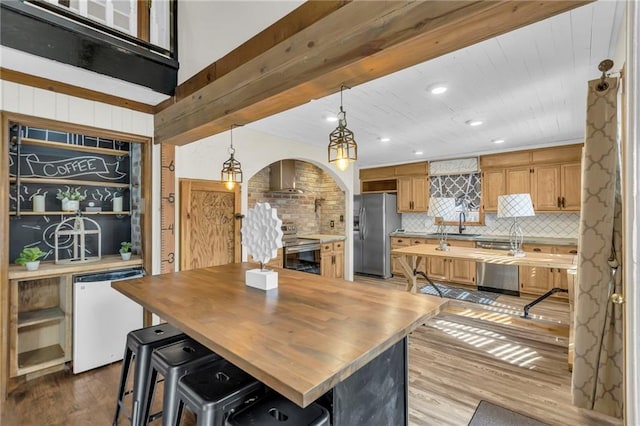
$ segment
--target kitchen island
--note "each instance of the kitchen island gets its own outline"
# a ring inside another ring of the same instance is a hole
[[[114,282],[113,287],[297,404],[303,408],[322,397],[333,405],[333,425],[408,424],[408,384],[407,335],[430,317],[438,313],[445,300],[423,295],[418,296],[403,292],[288,270],[278,269],[280,287],[265,292],[244,285],[245,270],[256,268],[255,264],[241,263],[146,277],[134,280]]]

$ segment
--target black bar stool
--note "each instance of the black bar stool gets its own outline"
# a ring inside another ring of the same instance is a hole
[[[149,386],[147,392],[148,398],[142,412],[142,417],[144,426],[162,414],[162,422],[164,426],[174,425],[178,409],[177,390],[179,379],[184,375],[201,369],[220,359],[221,357],[191,338],[183,340],[156,349],[151,356]],[[150,415],[158,373],[164,377],[163,405],[162,412]]]
[[[120,411],[123,407],[123,401],[126,394],[125,389],[131,362],[135,359],[135,368],[134,368],[131,412],[131,425],[138,426],[142,424],[140,412],[146,403],[146,393],[148,388],[150,363],[152,352],[155,348],[162,346],[187,338],[179,329],[165,323],[154,326],[144,328],[128,333],[122,367],[113,425],[117,426]]]
[[[251,426],[255,425],[266,426],[330,426],[330,418],[328,410],[318,404],[313,403],[305,408],[300,407],[284,397],[274,392],[271,392],[264,397],[259,399],[254,403],[236,412],[229,417],[227,422],[228,426]]]
[[[179,403],[175,426],[180,425],[183,410],[185,406],[195,414],[197,419],[197,426],[224,426],[226,418],[240,407],[253,401],[266,392],[262,383],[232,364],[225,360],[221,359],[205,369],[184,376],[179,380],[177,394]]]

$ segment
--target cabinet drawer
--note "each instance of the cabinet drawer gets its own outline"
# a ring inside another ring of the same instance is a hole
[[[335,242],[333,243],[333,247],[334,251],[343,251],[343,248],[344,244],[341,240],[340,242]]]
[[[576,246],[570,245],[572,246],[556,246],[554,252],[557,254],[564,254],[577,255],[578,251],[577,250],[577,246]]]
[[[547,253],[554,253],[553,246],[546,245],[532,244],[522,244],[522,250],[526,252]]]
[[[391,237],[391,242],[392,246],[409,246],[411,243],[411,239],[406,237]]]
[[[412,244],[410,245],[415,245],[426,244],[426,239],[420,238],[413,238],[410,243]]]
[[[332,252],[333,250],[333,244],[331,243],[325,243],[321,245],[321,253],[325,253]]]

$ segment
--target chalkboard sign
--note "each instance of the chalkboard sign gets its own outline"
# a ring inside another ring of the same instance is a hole
[[[87,214],[101,226],[102,254],[117,254],[121,241],[131,241],[131,200],[130,181],[139,182],[139,177],[131,177],[131,162],[136,160],[131,158],[131,144],[127,142],[16,125],[11,125],[10,130],[11,141],[9,159],[10,188],[9,192],[10,224],[10,260],[13,261],[24,247],[39,247],[47,254],[43,260],[52,260],[55,256],[54,249],[54,232],[58,224],[75,212],[62,212],[61,201],[55,197],[60,192],[76,190],[81,194],[80,208],[81,214]],[[72,258],[71,244],[73,240],[69,237],[59,241],[59,258]],[[97,256],[97,243],[88,243],[86,256]],[[44,194],[44,207],[36,212],[35,200],[41,198]],[[114,205],[114,198],[120,199]]]

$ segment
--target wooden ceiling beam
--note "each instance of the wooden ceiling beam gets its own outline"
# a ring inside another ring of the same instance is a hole
[[[155,142],[183,145],[229,129],[232,124],[245,124],[337,92],[342,83],[352,87],[357,85],[513,30],[588,3],[584,0],[566,1],[475,1],[355,2],[342,4],[333,11],[252,57],[246,52],[235,52],[236,56],[243,59],[238,65],[194,92],[155,114]],[[286,21],[291,14],[279,22]]]

